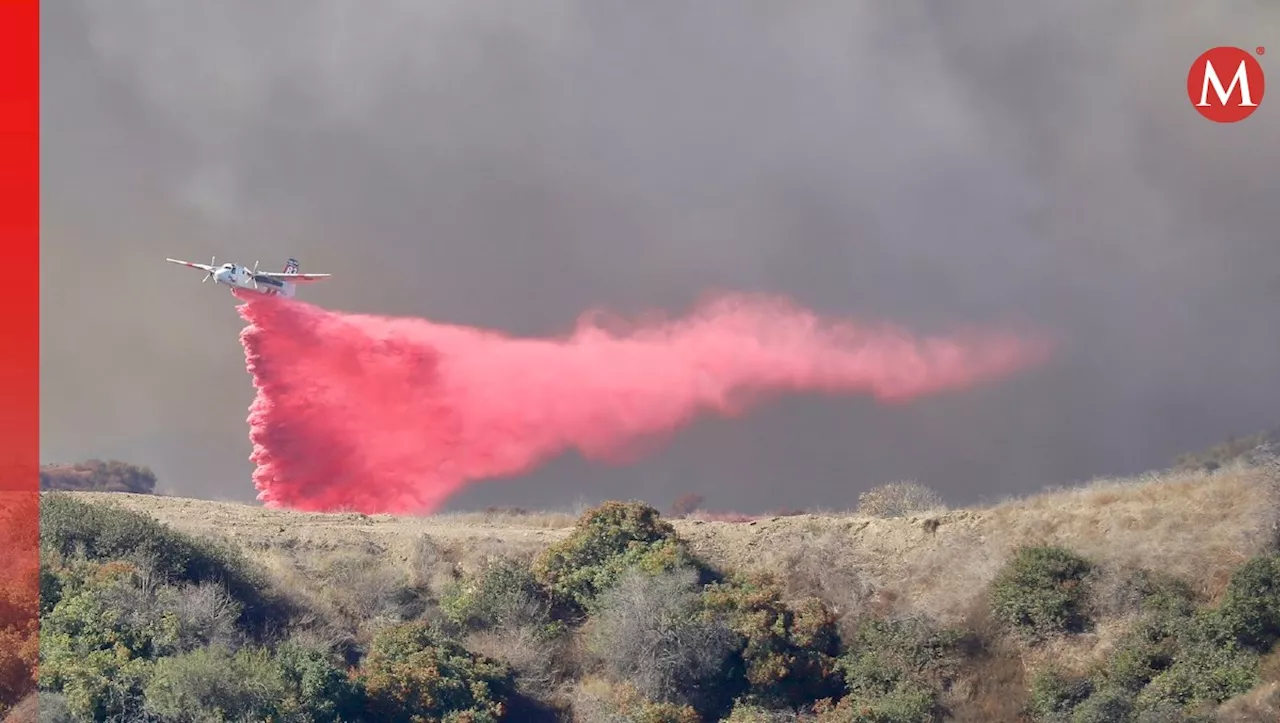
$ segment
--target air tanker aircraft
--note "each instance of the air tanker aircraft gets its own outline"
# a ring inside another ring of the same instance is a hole
[[[319,281],[332,275],[325,273],[299,273],[299,265],[297,259],[289,258],[282,272],[263,272],[258,270],[258,261],[252,269],[229,262],[216,267],[216,257],[212,257],[210,265],[201,264],[169,258],[165,261],[207,271],[202,284],[211,278],[218,284],[223,284],[236,289],[242,289],[265,295],[278,295],[291,298],[296,295],[296,283]]]

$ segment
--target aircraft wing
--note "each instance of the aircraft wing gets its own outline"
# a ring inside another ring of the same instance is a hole
[[[180,260],[170,258],[166,258],[166,261],[173,263],[203,270],[211,273],[216,269],[212,266]]]
[[[266,278],[279,281],[304,282],[318,281],[330,277],[332,274],[322,273],[295,273],[273,272],[260,272],[255,275],[258,278]]]

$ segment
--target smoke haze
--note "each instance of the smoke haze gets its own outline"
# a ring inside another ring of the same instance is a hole
[[[565,333],[584,309],[680,311],[714,289],[786,294],[824,314],[888,320],[928,334],[960,326],[1042,329],[1058,341],[1052,363],[1007,382],[887,410],[869,401],[807,397],[774,401],[744,419],[698,421],[657,455],[629,467],[597,468],[569,455],[523,478],[468,488],[452,504],[565,505],[576,498],[641,497],[662,505],[683,492],[702,492],[712,507],[849,506],[868,485],[914,477],[959,504],[1102,474],[1125,474],[1168,463],[1175,454],[1276,424],[1279,405],[1280,207],[1280,107],[1270,98],[1243,124],[1208,124],[1186,102],[1186,69],[1211,45],[1267,46],[1280,53],[1280,6],[1258,2],[1081,2],[1065,4],[826,1],[724,4],[563,0],[521,4],[388,1],[371,8],[337,0],[281,4],[69,1],[43,4],[42,455],[49,461],[108,455],[153,466],[163,485],[185,495],[253,499],[245,413],[255,393],[244,370],[234,298],[163,257],[282,265],[287,255],[335,278],[302,290],[304,301],[349,312],[414,316],[537,336]]]

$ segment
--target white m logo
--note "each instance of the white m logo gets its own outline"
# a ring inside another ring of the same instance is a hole
[[[1257,103],[1253,102],[1249,86],[1249,79],[1246,64],[1242,59],[1229,87],[1224,89],[1220,79],[1211,61],[1206,61],[1203,81],[1201,97],[1196,107],[1206,107],[1210,105],[1207,99],[1210,84],[1211,82],[1222,105],[1225,106],[1238,83],[1241,89],[1242,99],[1240,107],[1256,107]]]

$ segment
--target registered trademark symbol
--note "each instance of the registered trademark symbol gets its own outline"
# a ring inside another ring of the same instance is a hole
[[[1256,49],[1256,54],[1260,56],[1264,55],[1266,50],[1264,46],[1258,46]]]

